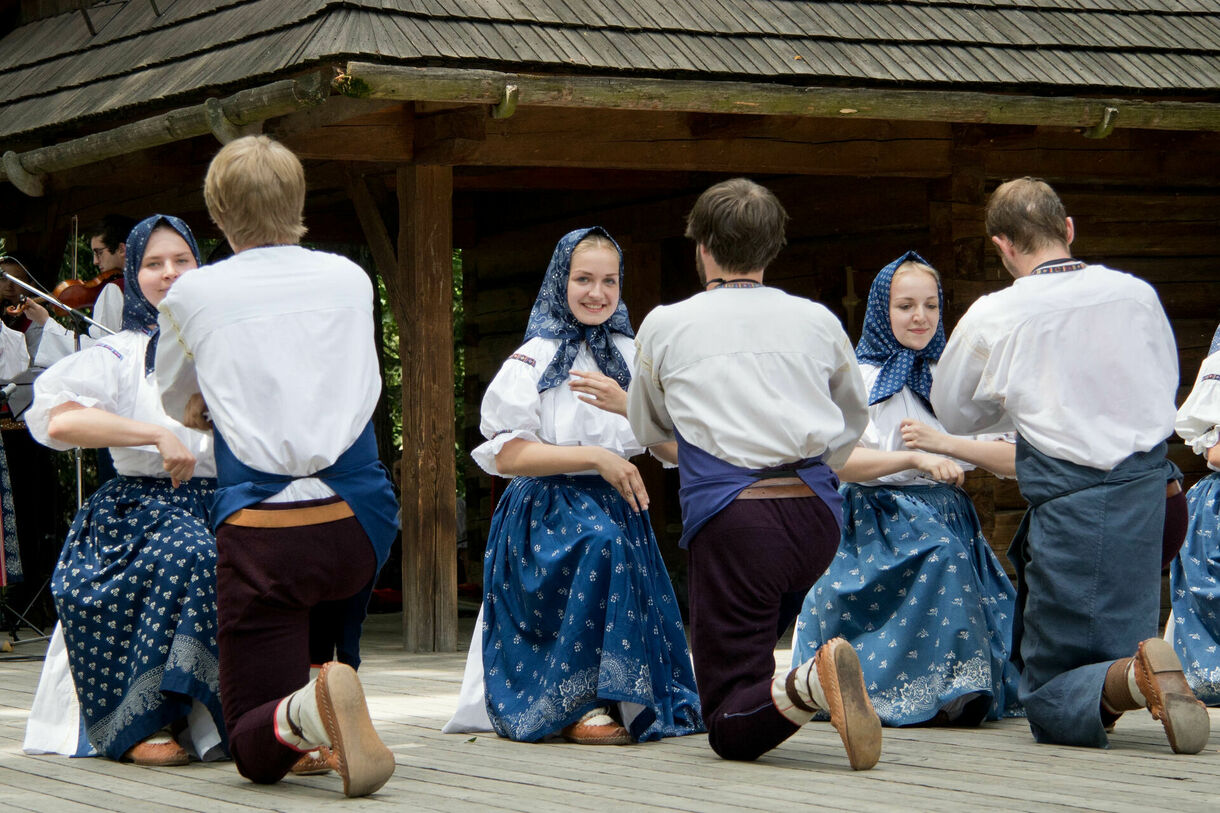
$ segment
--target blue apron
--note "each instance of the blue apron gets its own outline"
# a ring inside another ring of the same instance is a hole
[[[311,475],[322,481],[349,505],[372,544],[376,559],[376,569],[368,584],[358,593],[348,599],[339,601],[342,624],[336,643],[339,661],[358,669],[360,661],[359,646],[362,625],[376,578],[387,558],[398,531],[398,506],[387,473],[378,456],[374,431],[371,420],[354,443],[331,465]],[[214,429],[215,453],[219,482],[211,514],[214,533],[227,517],[239,510],[259,503],[276,494],[297,478],[292,475],[261,472],[241,462],[232,452],[218,429]]]
[[[735,500],[742,490],[762,480],[795,476],[799,478],[826,504],[842,531],[842,496],[838,491],[838,476],[819,458],[804,459],[761,470],[753,470],[728,463],[692,445],[675,431],[678,448],[680,487],[679,493],[682,515],[683,531],[678,545],[685,549],[701,528],[717,514]]]

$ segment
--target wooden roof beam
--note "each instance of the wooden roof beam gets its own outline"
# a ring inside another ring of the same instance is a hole
[[[1118,118],[1123,128],[1202,131],[1220,131],[1220,103],[1077,97],[1052,97],[938,89],[916,90],[879,88],[814,87],[764,83],[615,76],[530,75],[470,69],[414,67],[352,61],[336,82],[336,88],[349,97],[490,105],[504,111],[506,100],[515,98],[515,106],[534,106],[875,119],[992,124],[1026,124],[1080,128],[1096,135]]]
[[[320,72],[315,72],[299,78],[279,81],[263,86],[244,90],[222,99],[209,99],[203,103],[171,111],[102,132],[21,153],[6,152],[0,165],[0,181],[8,180],[29,196],[40,196],[43,192],[42,176],[177,141],[213,133],[222,141],[240,134],[263,120],[322,103],[329,92],[328,84]]]

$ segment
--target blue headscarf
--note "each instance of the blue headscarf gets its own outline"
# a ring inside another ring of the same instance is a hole
[[[1220,326],[1218,326],[1213,336],[1208,353],[1209,356],[1219,351],[1220,351]]]
[[[159,226],[164,224],[172,229],[186,241],[198,263],[200,259],[200,253],[194,237],[186,223],[177,217],[157,214],[140,221],[126,238],[126,256],[124,272],[124,301],[122,329],[141,331],[151,336],[146,353],[145,368],[146,375],[152,372],[158,333],[158,311],[145,296],[140,287],[138,275],[151,233]]]
[[[891,283],[895,272],[904,262],[912,261],[931,266],[915,251],[908,251],[880,271],[872,283],[868,298],[862,336],[856,347],[858,360],[880,366],[880,371],[869,393],[869,406],[884,401],[907,385],[927,401],[929,397],[932,380],[930,365],[939,358],[946,344],[943,319],[939,319],[933,338],[923,349],[916,351],[906,347],[899,342],[892,329],[889,312]],[[940,312],[943,318],[943,292],[938,280],[937,284]]]
[[[582,341],[588,344],[599,370],[626,389],[632,377],[627,364],[612,340],[612,332],[633,337],[626,306],[621,297],[623,270],[622,250],[606,230],[599,226],[571,231],[559,240],[548,266],[544,280],[532,309],[524,337],[526,341],[534,337],[555,338],[562,340],[558,350],[538,382],[537,389],[542,392],[559,385],[567,380]],[[573,249],[591,233],[598,233],[610,240],[619,256],[620,298],[615,311],[607,321],[595,326],[582,324],[572,313],[568,305],[567,292]]]

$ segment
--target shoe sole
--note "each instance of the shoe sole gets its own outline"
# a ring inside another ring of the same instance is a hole
[[[1163,639],[1149,639],[1140,643],[1136,657],[1135,673],[1137,685],[1147,701],[1149,710],[1153,717],[1161,721],[1172,749],[1176,754],[1195,754],[1201,752],[1207,745],[1210,734],[1210,719],[1206,708],[1194,695],[1184,677],[1180,662],[1171,644]]]
[[[354,670],[349,666],[335,662],[325,664],[318,678],[317,693],[319,707],[339,772],[342,777],[345,797],[359,797],[374,793],[385,784],[394,772],[395,763],[393,755],[380,739],[369,715],[362,687]]]
[[[821,656],[817,664],[817,678],[821,683],[828,702],[831,721],[839,733],[853,770],[870,770],[878,761],[881,753],[882,733],[881,723],[868,697],[857,655],[853,647],[843,639],[834,639],[823,647],[831,647],[827,657],[831,668],[824,670]]]
[[[565,740],[574,744],[589,745],[628,745],[634,743],[630,735],[623,726],[583,726],[578,724],[563,730],[561,734]]]

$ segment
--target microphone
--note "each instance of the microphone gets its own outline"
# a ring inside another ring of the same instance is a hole
[[[17,392],[18,386],[16,382],[9,382],[0,389],[0,403],[5,403]]]

